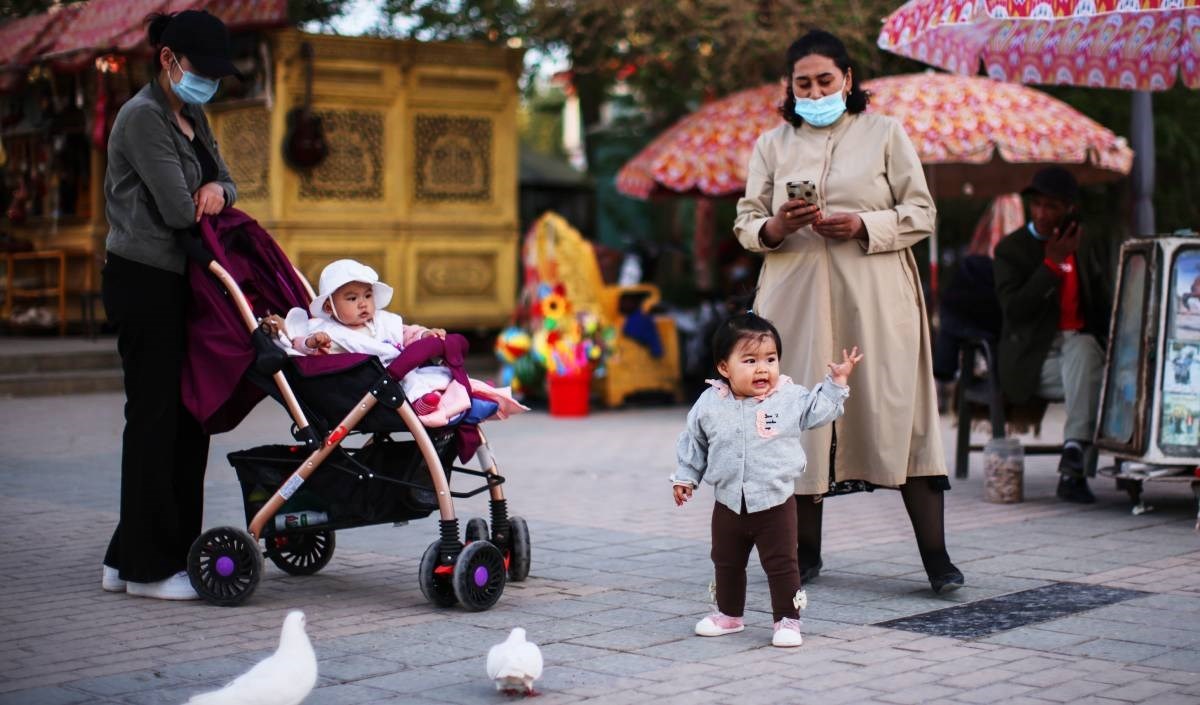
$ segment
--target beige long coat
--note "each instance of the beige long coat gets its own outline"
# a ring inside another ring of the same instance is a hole
[[[829,362],[841,359],[840,350],[857,344],[866,355],[851,377],[845,414],[836,424],[838,443],[834,470],[837,481],[858,479],[893,488],[904,483],[907,477],[946,475],[946,464],[940,435],[931,360],[930,338],[916,262],[910,246],[932,234],[935,210],[917,154],[899,123],[881,114],[846,114],[829,128],[783,125],[760,136],[749,165],[746,194],[738,203],[735,233],[745,249],[766,254],[755,303],[756,312],[776,324],[783,338],[782,371],[806,386],[823,379]],[[776,249],[765,248],[759,237],[763,225],[787,199],[785,183],[805,179],[817,183],[822,213],[855,212],[863,219],[869,242],[827,240],[808,227],[790,234]],[[809,468],[796,483],[797,494],[817,494],[828,490],[831,425],[809,431],[803,439]]]

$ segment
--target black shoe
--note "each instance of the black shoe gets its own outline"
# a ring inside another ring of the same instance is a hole
[[[1084,444],[1076,441],[1067,441],[1062,452],[1058,468],[1059,473],[1065,475],[1069,475],[1073,477],[1083,478],[1086,468],[1086,456]]]
[[[815,565],[808,568],[801,566],[800,570],[801,584],[806,585],[818,577],[823,566],[823,561],[819,560]]]
[[[935,576],[929,576],[930,584],[933,591],[937,594],[948,593],[956,590],[964,585],[965,579],[962,573],[957,568],[951,567],[948,571]]]
[[[1077,477],[1062,473],[1056,491],[1057,497],[1063,501],[1082,504],[1090,504],[1095,502],[1095,498],[1088,485],[1086,478],[1082,476]]]

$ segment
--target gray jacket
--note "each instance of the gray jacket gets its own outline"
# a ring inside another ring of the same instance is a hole
[[[837,385],[828,374],[823,381],[811,390],[793,383],[787,376],[781,376],[776,388],[763,398],[736,399],[722,382],[703,392],[689,413],[686,428],[680,435],[677,446],[678,467],[671,479],[675,484],[686,483],[696,487],[701,479],[714,486],[716,500],[736,513],[740,513],[743,497],[747,512],[758,512],[780,505],[794,493],[794,482],[805,470],[807,459],[800,441],[802,431],[832,422],[844,413],[844,400],[849,394],[848,387]]]
[[[106,216],[110,227],[105,249],[122,257],[147,265],[179,273],[185,270],[186,256],[176,234],[195,225],[195,205],[191,196],[201,185],[201,166],[190,143],[175,124],[167,99],[157,81],[151,81],[122,106],[115,119],[109,139],[105,182]],[[236,188],[221,156],[206,117],[200,107],[184,104],[183,115],[192,121],[198,142],[209,148],[218,169],[216,182],[224,188],[226,207],[236,200]]]

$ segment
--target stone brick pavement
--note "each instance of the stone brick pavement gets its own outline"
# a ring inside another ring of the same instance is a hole
[[[565,421],[534,412],[488,428],[505,474],[511,510],[529,519],[535,552],[530,580],[508,586],[497,607],[482,614],[432,608],[421,598],[415,573],[420,554],[437,533],[432,520],[341,532],[333,561],[316,577],[289,577],[270,564],[252,601],[238,608],[160,602],[104,593],[98,588],[99,561],[115,520],[122,400],[116,395],[0,400],[0,704],[174,703],[224,682],[272,649],[285,611],[305,609],[322,676],[308,703],[505,703],[484,678],[484,653],[514,625],[524,626],[547,656],[540,703],[896,703],[1200,703],[1200,538],[1193,531],[1195,506],[1187,486],[1150,486],[1146,496],[1158,511],[1131,517],[1126,497],[1104,480],[1094,483],[1100,501],[1092,507],[1065,506],[1053,500],[1053,458],[1027,459],[1026,503],[1006,506],[982,503],[979,458],[974,456],[973,476],[946,495],[950,553],[967,575],[967,588],[942,598],[929,592],[900,499],[894,491],[838,498],[826,510],[825,572],[809,589],[805,646],[792,652],[772,648],[765,578],[751,565],[746,632],[712,640],[691,636],[692,625],[708,608],[707,522],[712,493],[702,492],[684,510],[672,507],[666,482],[684,408],[636,409]],[[1119,603],[967,641],[875,626],[881,622],[1059,582],[1138,589],[1140,596]],[[237,430],[214,439],[207,484],[206,526],[242,523],[240,499],[225,453],[267,442],[288,442],[287,421],[280,409],[264,404]],[[486,500],[479,497],[459,504],[461,517],[486,516]]]

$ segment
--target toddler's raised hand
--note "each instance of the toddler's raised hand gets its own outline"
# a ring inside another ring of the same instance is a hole
[[[677,506],[681,506],[691,498],[693,493],[693,487],[686,485],[674,485],[673,488],[674,499]]]
[[[848,352],[843,348],[843,359],[841,363],[828,363],[830,374],[834,382],[840,385],[846,386],[850,374],[854,368],[863,358],[863,354],[859,352],[858,346],[855,346]]]

